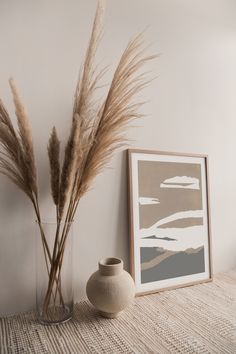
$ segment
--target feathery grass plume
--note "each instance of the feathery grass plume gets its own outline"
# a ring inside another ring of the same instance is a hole
[[[96,87],[96,83],[102,73],[100,73],[96,76],[96,70],[94,66],[94,61],[98,47],[101,37],[104,12],[105,2],[104,0],[99,0],[98,3],[94,20],[93,25],[92,31],[89,42],[84,62],[82,69],[82,72],[79,76],[76,88],[74,100],[74,106],[73,111],[75,116],[76,112],[81,118],[82,122],[87,124],[88,116],[88,110],[91,114],[91,105],[92,95]]]
[[[27,166],[25,165],[24,154],[19,139],[11,121],[10,117],[1,100],[0,101],[0,143],[2,150],[0,153],[0,173],[4,174],[24,192],[32,201],[32,191],[28,182],[28,178],[25,177],[28,175]]]
[[[0,172],[1,174],[6,176],[21,190],[31,199],[32,199],[31,193],[25,184],[24,181],[18,173],[10,163],[5,160],[1,159],[0,160]]]
[[[31,198],[31,194],[29,189],[25,182],[23,177],[22,177],[18,162],[18,152],[16,146],[15,140],[10,131],[7,125],[1,122],[0,123],[0,144],[3,150],[0,153],[0,173],[6,176],[25,193]]]
[[[76,172],[74,178],[71,196],[71,202],[75,196],[75,188],[81,175],[80,172],[83,168],[90,146],[92,142],[91,137],[91,131],[93,127],[97,109],[96,110],[94,99],[94,92],[98,89],[100,81],[107,69],[107,67],[99,71],[95,65],[95,59],[97,51],[102,35],[104,13],[105,11],[105,0],[99,0],[96,11],[90,38],[84,61],[77,83],[74,98],[73,119],[79,119],[80,123],[80,138],[78,151],[81,153],[77,155],[76,168]]]
[[[54,202],[56,206],[59,204],[60,181],[60,142],[57,135],[56,129],[54,126],[49,140],[48,147],[48,152],[50,167],[51,187],[51,191],[53,199]]]
[[[79,116],[75,116],[75,118],[72,123],[70,134],[65,150],[63,166],[62,167],[60,186],[59,209],[59,219],[61,220],[63,216],[65,207],[69,193],[71,189],[73,181],[75,176],[76,168],[77,155],[79,151],[80,124],[78,117]]]
[[[140,34],[129,43],[122,56],[114,74],[112,82],[106,98],[98,113],[93,132],[93,143],[89,151],[80,184],[77,187],[77,198],[80,198],[88,189],[93,179],[102,169],[111,157],[114,151],[118,149],[124,143],[125,139],[123,135],[124,130],[128,122],[141,116],[138,111],[142,104],[141,102],[134,104],[133,101],[134,96],[140,92],[151,80],[146,79],[144,74],[138,74],[139,69],[149,61],[154,59],[157,55],[145,56],[142,47],[142,35]]]
[[[10,117],[1,99],[0,100],[0,119],[1,129],[4,131],[3,134],[1,143],[4,144],[4,140],[6,144],[5,148],[9,154],[9,156],[13,159],[16,164],[20,165],[20,158],[22,154],[22,150],[19,139],[16,132],[14,128]],[[6,142],[4,138],[5,137],[7,141]]]
[[[28,119],[25,109],[22,103],[15,84],[12,78],[9,81],[15,107],[15,111],[17,118],[20,139],[24,154],[24,158],[26,166],[26,172],[25,176],[28,180],[29,185],[36,196],[38,195],[37,184],[37,175],[34,154],[33,143],[32,138],[32,134]]]
[[[8,128],[9,130],[16,140],[18,140],[16,133],[10,118],[8,113],[1,99],[0,100],[0,122],[4,123]]]
[[[93,122],[95,117],[96,111],[94,99],[94,92],[98,89],[98,84],[106,71],[106,67],[99,72],[95,66],[95,58],[102,34],[103,22],[105,6],[105,0],[99,0],[98,3],[94,20],[91,34],[83,65],[78,80],[74,96],[73,119],[74,120],[76,115],[79,115],[81,132],[80,144],[83,149],[84,153],[80,160],[78,159],[77,171],[79,169],[85,157],[89,144],[90,132],[93,126]]]

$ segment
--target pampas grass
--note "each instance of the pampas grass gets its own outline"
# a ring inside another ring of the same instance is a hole
[[[4,106],[2,101],[0,101],[0,142],[2,149],[0,158],[1,172],[7,176],[33,201],[35,196],[37,193],[36,170],[34,162],[34,155],[32,147],[32,142],[31,133],[27,118],[17,92],[16,87],[12,79],[11,78],[10,83],[12,91],[18,119],[19,133],[14,129],[12,122],[8,113]],[[29,150],[25,147],[29,147]]]
[[[52,196],[54,203],[58,209],[59,202],[60,190],[60,142],[58,138],[57,132],[55,127],[54,126],[49,140],[48,147],[48,154],[50,166],[51,186],[51,190]]]
[[[79,140],[80,136],[80,125],[79,118],[76,116],[72,123],[70,134],[65,150],[64,162],[62,167],[60,187],[59,208],[59,219],[62,220],[63,215],[66,202],[71,189],[72,183],[74,177],[78,154],[79,156],[80,154],[79,150],[80,148]]]
[[[31,130],[26,112],[19,95],[15,84],[12,78],[9,82],[12,93],[14,103],[15,107],[15,111],[17,118],[18,125],[19,131],[19,135],[22,149],[24,157],[25,168],[29,169],[27,174],[26,172],[26,178],[27,176],[29,186],[34,194],[36,195],[38,194],[37,189],[37,175],[35,163],[34,154],[32,135]]]
[[[0,156],[0,172],[9,178],[30,198],[35,210],[41,233],[49,280],[43,310],[47,313],[52,297],[55,302],[58,293],[63,304],[63,297],[60,280],[60,276],[67,237],[81,197],[89,190],[94,179],[102,170],[117,149],[121,148],[126,141],[124,134],[125,128],[129,122],[141,117],[140,110],[143,102],[134,102],[135,97],[149,84],[146,73],[140,72],[144,65],[154,59],[156,55],[146,55],[144,50],[142,33],[138,35],[130,41],[120,59],[105,97],[99,104],[95,104],[95,92],[99,87],[106,68],[99,71],[95,65],[95,58],[101,37],[104,8],[104,2],[100,0],[98,4],[91,35],[84,61],[76,86],[70,132],[66,145],[62,164],[60,166],[60,142],[54,126],[48,144],[48,153],[50,168],[51,190],[52,198],[56,207],[57,227],[53,251],[50,253],[41,222],[40,211],[38,201],[37,174],[35,163],[32,135],[27,115],[14,82],[11,78],[9,82],[15,107],[18,126],[18,132],[14,127],[11,119],[1,100],[0,103],[0,142],[2,150]]]

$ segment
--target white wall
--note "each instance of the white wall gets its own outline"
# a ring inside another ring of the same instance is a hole
[[[105,24],[105,33],[99,59],[105,64],[116,63],[129,38],[148,25],[146,36],[148,42],[153,42],[152,50],[163,54],[152,68],[159,77],[145,92],[144,98],[149,101],[144,110],[150,116],[137,123],[141,127],[129,129],[128,137],[133,140],[133,146],[160,150],[205,153],[210,156],[210,181],[214,272],[226,270],[236,266],[236,183],[236,35],[236,0],[108,0]],[[52,215],[49,193],[46,147],[49,131],[54,124],[58,127],[60,135],[64,141],[71,117],[72,98],[79,66],[86,46],[96,4],[95,0],[84,1],[80,0],[34,0],[0,0],[0,95],[12,113],[13,108],[7,81],[10,75],[14,76],[29,112],[34,134],[35,146],[40,173],[41,205],[44,215]],[[75,269],[75,290],[77,301],[84,295],[86,279],[96,269],[99,258],[109,255],[121,256],[128,266],[127,179],[125,153],[120,152],[115,156],[107,170],[97,178],[92,190],[81,202],[77,215],[74,246]],[[35,277],[34,256],[34,214],[26,197],[4,178],[0,178],[0,316],[34,308]]]

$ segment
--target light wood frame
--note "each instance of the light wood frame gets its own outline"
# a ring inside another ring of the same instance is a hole
[[[134,220],[133,199],[132,178],[131,159],[133,153],[138,153],[151,154],[177,156],[188,157],[192,157],[203,158],[205,162],[206,186],[207,215],[208,227],[208,246],[209,268],[209,278],[207,279],[194,281],[183,284],[171,286],[155,290],[151,290],[142,292],[137,292],[135,296],[139,296],[169,290],[190,286],[202,283],[211,282],[213,279],[212,252],[211,222],[210,211],[209,173],[209,160],[208,155],[200,154],[186,153],[182,153],[163,151],[150,150],[134,148],[132,149],[127,149],[127,153],[128,157],[127,161],[128,163],[128,189],[129,201],[128,205],[129,215],[129,224],[130,258],[130,272],[135,282],[134,245]]]

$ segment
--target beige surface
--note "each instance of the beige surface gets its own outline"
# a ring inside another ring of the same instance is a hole
[[[116,319],[109,320],[98,316],[95,310],[85,301],[76,305],[74,320],[61,326],[47,327],[37,324],[32,313],[0,320],[0,354],[9,354],[30,353],[51,354],[104,353],[112,354],[139,353],[179,353],[183,354],[192,353],[208,353],[231,354],[236,353],[236,271],[216,276],[214,282],[157,294],[136,298],[135,303]]]

